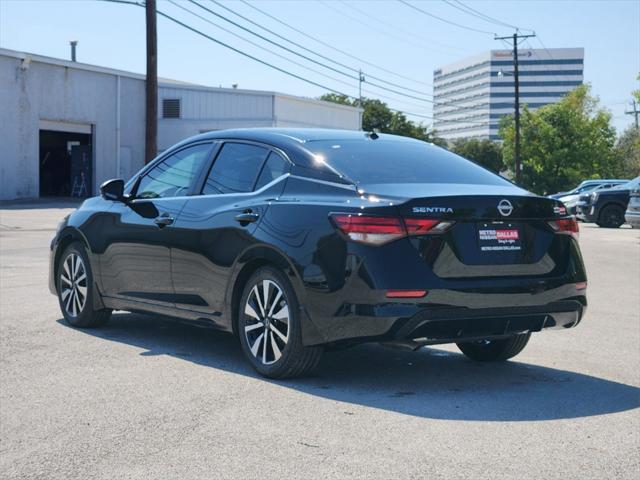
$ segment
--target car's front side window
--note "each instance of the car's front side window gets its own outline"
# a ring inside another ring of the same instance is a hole
[[[136,197],[145,199],[154,198],[166,198],[186,195],[189,191],[207,160],[211,149],[211,143],[195,145],[182,149],[163,160],[142,178],[137,188]]]
[[[251,144],[229,142],[224,144],[211,169],[202,190],[203,195],[234,193],[242,193],[251,192],[264,162],[270,151],[266,148]]]

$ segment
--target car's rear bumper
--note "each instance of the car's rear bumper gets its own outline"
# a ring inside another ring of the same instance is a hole
[[[594,205],[586,204],[578,204],[576,207],[576,217],[580,220],[584,222],[592,223],[596,221],[597,217]]]
[[[564,329],[576,326],[584,315],[587,306],[585,283],[576,284],[565,284],[549,290],[536,292],[469,292],[445,290],[430,291],[424,298],[417,300],[395,300],[379,298],[377,302],[367,303],[344,303],[333,316],[314,317],[313,322],[316,332],[321,335],[315,339],[307,338],[304,344],[369,342],[374,341],[415,341],[422,344],[450,343],[477,338],[487,338],[525,332],[536,332],[546,329]]]
[[[398,340],[408,340],[421,344],[451,343],[470,340],[505,336],[519,333],[538,332],[544,329],[564,329],[576,326],[584,315],[586,308],[586,299],[567,300],[536,307],[519,307],[476,309],[454,308],[441,307],[423,311],[409,319],[397,322],[393,329],[393,339]]]

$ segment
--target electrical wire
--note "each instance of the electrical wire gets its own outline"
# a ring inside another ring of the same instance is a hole
[[[475,17],[485,21],[496,25],[503,26],[517,30],[524,30],[533,32],[533,30],[516,26],[497,19],[475,9],[459,0],[441,0],[444,2],[455,8]]]
[[[359,80],[359,78],[355,77],[350,74],[302,54],[268,38],[247,28],[232,20],[200,4],[195,0],[188,0],[188,1],[215,16],[265,41],[286,51],[313,63],[352,79]],[[373,82],[367,82],[371,85],[385,91],[416,100],[431,103],[434,101],[432,100],[406,93],[377,84]]]
[[[263,65],[304,82],[323,89],[329,92],[337,94],[352,100],[358,100],[357,98],[341,91],[314,81],[273,64],[241,50],[217,39],[186,23],[156,8],[157,14],[178,25],[221,46]],[[436,120],[433,116],[392,108],[387,106],[392,112],[418,118],[432,120]],[[105,2],[132,5],[144,8],[145,4],[141,2],[122,0],[100,0]],[[463,120],[451,120],[445,119],[436,121],[443,123],[458,122]],[[480,124],[481,122],[464,121],[467,123],[475,123]]]
[[[426,11],[412,4],[405,0],[396,0],[399,2],[423,14],[441,21],[454,26],[471,31],[484,34],[495,35],[495,33],[466,26],[446,19]]]
[[[230,12],[248,22],[293,45],[303,50],[342,67],[352,71],[359,75],[360,71],[357,69],[339,62],[331,58],[321,54],[298,43],[272,30],[265,27],[259,23],[252,20],[238,13],[219,2],[215,0],[209,0],[209,1]],[[422,95],[426,94],[421,91],[415,90],[405,86],[397,84],[369,74],[367,72],[367,76],[374,79],[395,87],[403,89],[407,91]]]
[[[168,2],[205,22],[210,24],[223,31],[262,50],[274,55],[297,66],[334,81],[353,88],[354,85],[332,76],[326,74],[271,50],[232,31],[215,23],[209,19],[189,9],[173,0],[167,0]],[[384,99],[395,103],[399,103],[421,108],[419,105],[388,96],[371,90],[366,87],[362,89],[363,93]],[[441,105],[457,105],[461,100],[454,100],[449,102],[441,102]],[[365,81],[365,86],[371,83]],[[374,88],[377,85],[373,84]]]
[[[421,50],[425,49],[424,45],[414,42],[390,32],[378,29],[379,28],[363,20],[362,18],[351,15],[349,13],[337,8],[334,4],[321,0],[316,0],[321,4],[337,13],[341,18],[345,17],[352,21],[360,24],[366,27],[370,31],[375,31],[388,37],[412,46]]]
[[[375,64],[353,55],[303,31],[291,25],[261,9],[246,0],[239,0],[243,3],[267,17],[277,22],[293,31],[345,56],[384,72],[417,84],[421,84],[430,87],[434,86],[432,84],[405,76],[398,73]],[[382,80],[367,73],[368,76],[382,81]]]
[[[228,44],[216,39],[197,29],[165,13],[160,10],[156,9],[157,14],[209,40],[248,58],[276,70],[287,75],[315,86],[322,88],[331,92],[351,98],[351,96],[345,93],[301,76],[258,58]]]
[[[320,71],[296,61],[267,48],[232,31],[215,23],[211,20],[187,8],[174,0],[166,0],[170,3],[179,8],[227,33],[260,49],[287,61],[295,65],[310,71],[316,74],[350,87],[354,87],[354,85],[343,80],[326,74]]]
[[[352,2],[345,0],[337,0],[343,5],[363,16],[368,18],[379,24],[383,25],[385,28],[394,30],[404,35],[411,37],[415,37],[426,43],[428,45],[434,44],[449,50],[454,50],[459,53],[450,53],[440,50],[435,50],[429,46],[425,48],[447,55],[458,55],[465,50],[436,41],[414,33],[409,33],[404,29],[384,20],[379,18],[356,6],[356,2]]]

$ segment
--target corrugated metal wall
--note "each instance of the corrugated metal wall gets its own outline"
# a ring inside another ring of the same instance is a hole
[[[89,128],[93,131],[94,180],[93,191],[105,180],[116,177],[128,178],[142,167],[144,158],[145,106],[144,76],[34,55],[25,67],[21,60],[28,54],[0,49],[0,179],[0,199],[37,197],[39,193],[39,129],[42,120]],[[202,132],[231,128],[260,127],[317,127],[351,129],[360,129],[360,112],[354,108],[269,92],[212,88],[175,84],[161,83],[159,90],[158,148],[164,150],[179,141]],[[164,98],[180,99],[180,118],[162,118],[162,102]],[[118,102],[118,83],[121,92]]]

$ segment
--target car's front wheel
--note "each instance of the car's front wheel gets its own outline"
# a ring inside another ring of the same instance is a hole
[[[299,304],[295,292],[286,276],[277,269],[270,267],[263,267],[255,272],[246,283],[240,302],[237,323],[237,331],[244,354],[257,372],[271,378],[286,378],[306,375],[316,367],[322,354],[322,346],[303,346],[302,341],[302,329]]]
[[[524,349],[528,342],[531,334],[527,333],[514,335],[510,337],[501,339],[488,339],[470,342],[458,343],[457,345],[464,355],[476,361],[505,361],[517,355]]]
[[[72,326],[82,328],[97,327],[106,323],[110,319],[111,309],[94,309],[94,299],[93,278],[91,268],[86,251],[82,243],[76,242],[68,246],[60,257],[57,269],[57,290],[60,307],[66,321]]]

